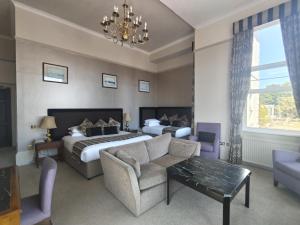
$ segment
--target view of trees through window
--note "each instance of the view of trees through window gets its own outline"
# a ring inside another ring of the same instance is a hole
[[[248,98],[247,111],[247,127],[254,128],[276,129],[281,130],[300,131],[300,119],[297,115],[296,109],[287,67],[282,37],[280,23],[276,22],[261,27],[254,32],[253,49],[253,56],[251,80],[251,86]]]

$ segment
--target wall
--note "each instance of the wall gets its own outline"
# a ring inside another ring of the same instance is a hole
[[[130,125],[135,129],[138,125],[138,107],[145,106],[155,106],[157,90],[156,74],[114,64],[77,54],[71,52],[26,40],[17,39],[16,43],[17,75],[17,102],[18,109],[17,113],[18,127],[18,152],[26,151],[23,155],[18,154],[18,164],[29,163],[25,160],[32,160],[32,152],[27,151],[27,146],[34,139],[41,137],[41,130],[37,129],[31,129],[30,125],[35,124],[39,124],[40,119],[47,114],[47,108],[114,108],[119,107],[124,109],[124,112],[130,112],[133,119]],[[69,84],[61,84],[45,82],[42,81],[42,62],[46,62],[68,66],[69,70]],[[118,74],[118,89],[112,89],[102,88],[101,79],[101,73]],[[138,92],[138,79],[151,81],[151,94]]]
[[[16,87],[15,56],[15,41],[11,38],[6,36],[2,37],[0,35],[0,86],[10,88],[11,92],[11,100],[12,122],[12,142],[13,146],[16,146]]]
[[[195,52],[195,122],[217,122],[221,123],[221,140],[227,142],[229,141],[230,112],[230,103],[229,92],[230,88],[229,80],[230,51],[231,49],[231,42],[225,42],[210,47],[199,50]],[[221,150],[221,158],[227,158],[228,150],[223,147]]]
[[[192,89],[194,72],[193,65],[188,65],[186,66],[159,73],[157,77],[158,92],[157,93],[157,106],[192,106],[192,98],[193,96]]]

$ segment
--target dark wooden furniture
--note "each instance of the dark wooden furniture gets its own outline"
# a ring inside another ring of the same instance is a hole
[[[6,88],[2,89],[0,88],[0,136],[0,147],[5,147],[12,146],[12,137],[11,110],[11,93],[10,88]]]
[[[18,172],[17,174],[17,169],[15,166],[11,167],[0,169],[0,224],[3,225],[19,225],[20,223],[20,219],[21,207],[20,200],[19,181]]]
[[[140,128],[142,128],[146,119],[151,119],[155,118],[158,119],[162,117],[165,113],[168,117],[175,115],[176,114],[180,117],[186,115],[190,123],[189,126],[191,126],[192,120],[192,107],[140,107],[139,110],[139,124]]]
[[[35,162],[38,169],[39,165],[39,160],[40,160],[39,156],[39,152],[43,150],[56,149],[57,149],[58,152],[57,155],[53,156],[56,160],[63,160],[63,149],[64,147],[62,139],[57,141],[46,142],[40,143],[36,143],[35,146]]]
[[[48,109],[48,116],[54,116],[57,125],[57,129],[50,130],[50,133],[53,140],[61,140],[64,136],[68,135],[68,128],[75,126],[79,126],[85,118],[89,119],[91,122],[96,123],[100,118],[107,122],[110,117],[120,122],[121,126],[120,129],[123,130],[123,109],[119,108],[111,108],[109,109]]]
[[[223,225],[230,225],[230,203],[239,192],[243,186],[246,186],[245,195],[245,206],[249,209],[250,183],[250,179],[251,171],[242,167],[217,160],[209,160],[198,157],[194,157],[192,158],[181,162],[167,168],[167,203],[169,206],[170,198],[169,193],[170,183],[170,179],[173,179],[187,186],[212,198],[222,203],[223,205]]]
[[[126,132],[134,133],[138,133],[140,131],[136,129],[130,129]]]

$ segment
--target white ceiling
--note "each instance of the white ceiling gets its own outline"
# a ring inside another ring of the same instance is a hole
[[[141,47],[141,49],[150,52],[177,40],[193,33],[194,29],[177,15],[158,0],[128,0],[127,2],[133,5],[135,13],[142,15],[144,19],[148,22],[150,41]],[[104,15],[109,16],[112,12],[114,4],[121,6],[123,4],[123,0],[17,0],[17,1],[32,7],[46,12],[72,22],[89,29],[102,33],[102,29],[100,23]]]
[[[264,2],[269,0],[159,0],[171,9],[188,23],[195,28],[195,29],[205,25],[216,21],[243,10],[250,6]]]

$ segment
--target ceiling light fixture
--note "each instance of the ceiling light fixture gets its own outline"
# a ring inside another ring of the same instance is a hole
[[[109,18],[108,16],[104,16],[101,24],[104,28],[103,30],[105,35],[108,39],[112,39],[115,44],[120,43],[123,47],[124,43],[128,43],[132,47],[146,43],[149,39],[149,35],[148,31],[147,22],[144,23],[144,27],[142,27],[142,16],[135,16],[132,6],[127,4],[126,0],[124,0],[122,7],[122,12],[119,13],[119,7],[115,5],[113,11],[112,16]]]

